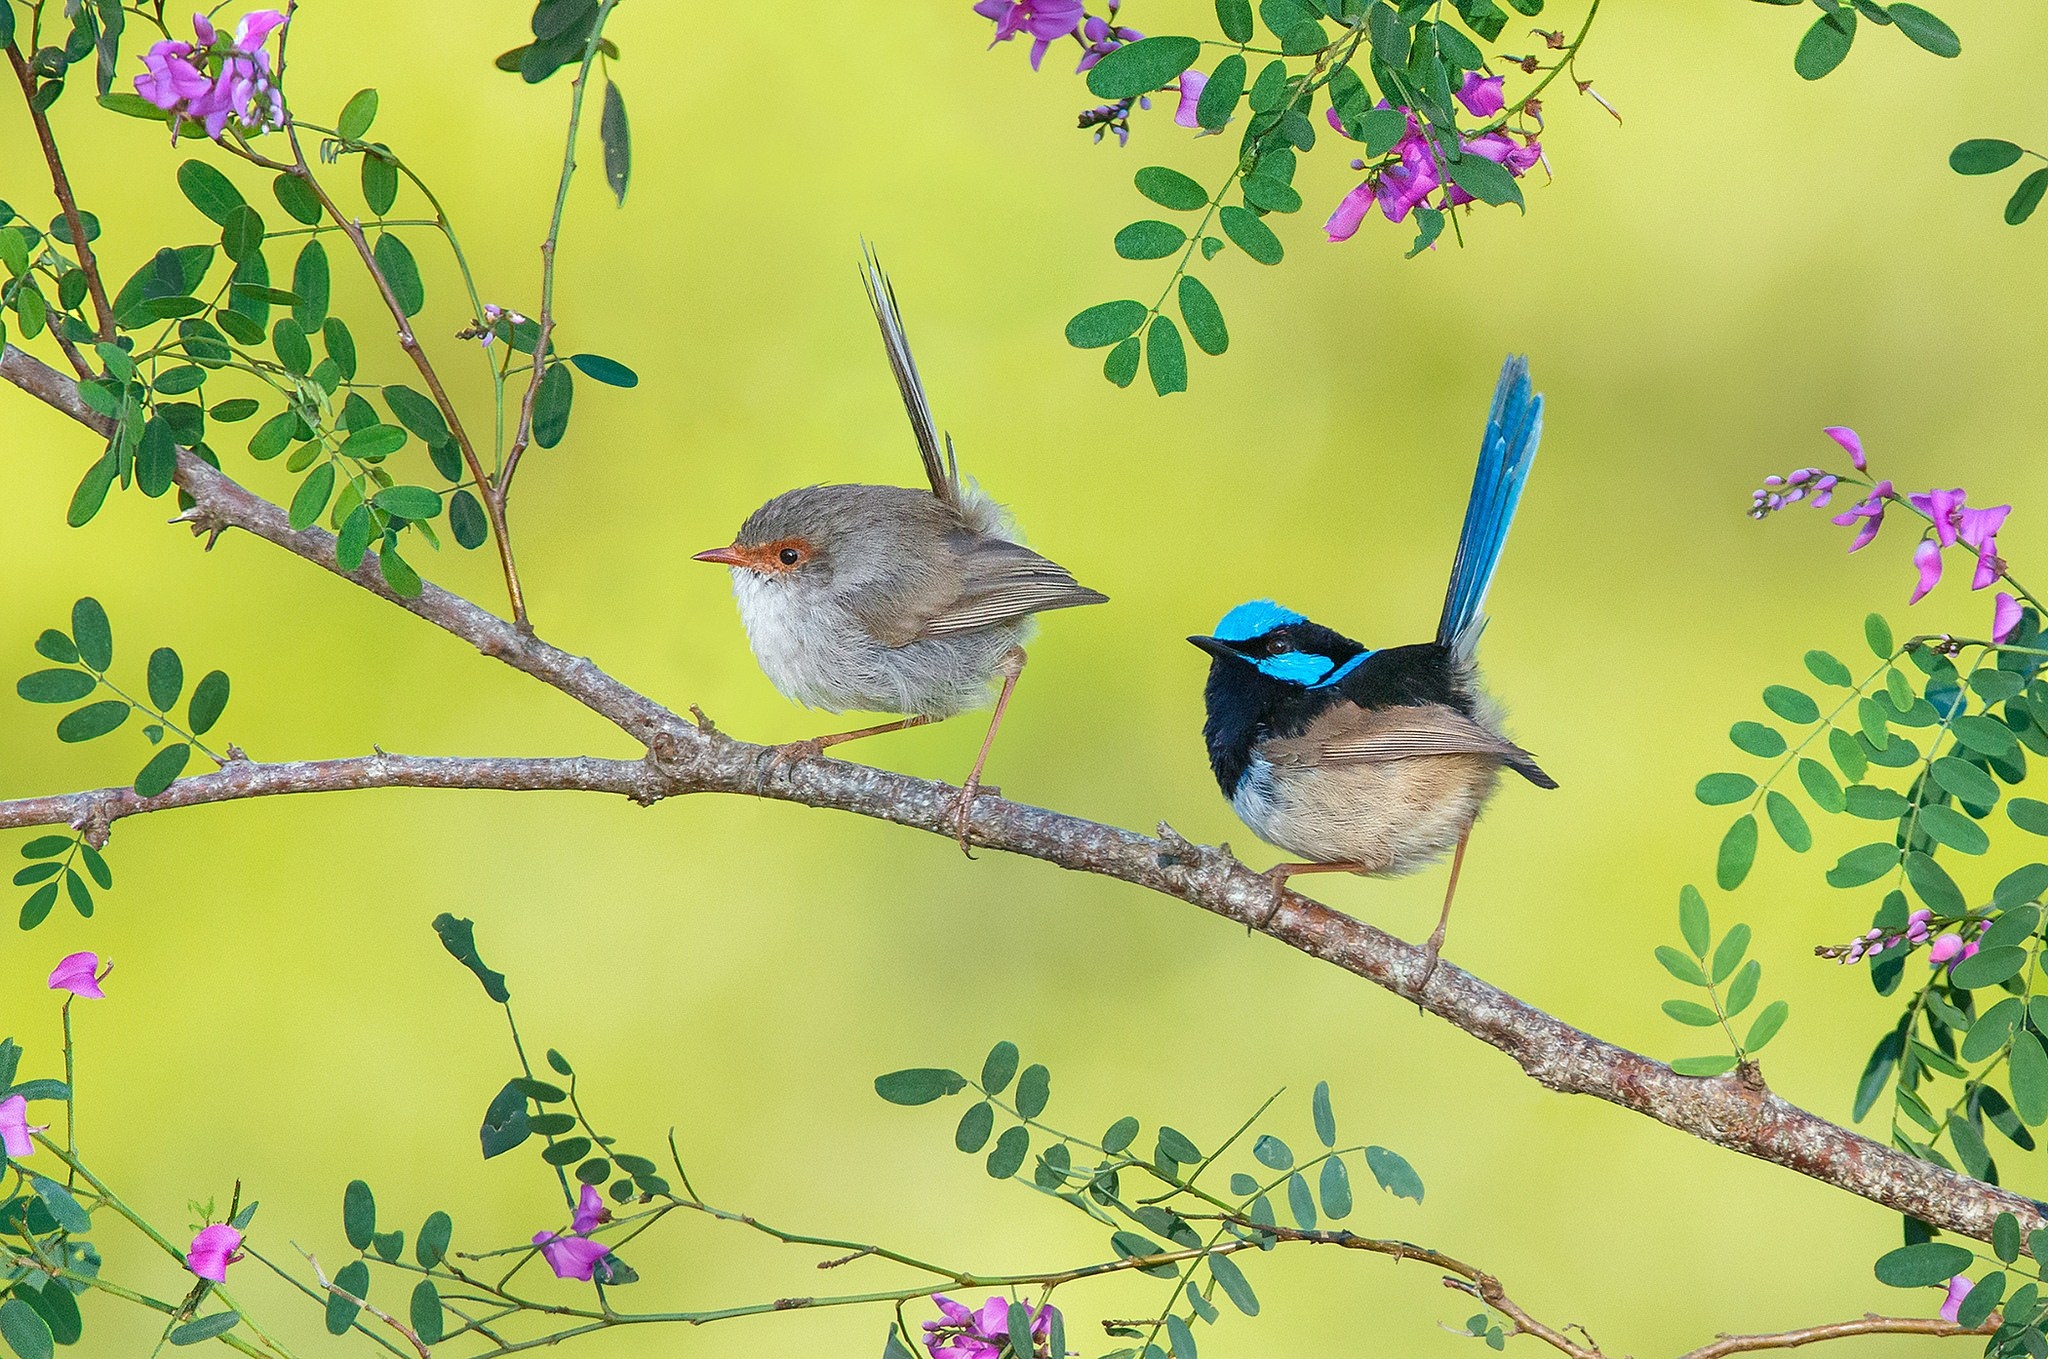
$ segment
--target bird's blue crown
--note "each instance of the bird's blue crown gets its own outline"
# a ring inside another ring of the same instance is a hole
[[[1259,672],[1273,679],[1312,690],[1334,686],[1358,667],[1373,652],[1368,647],[1340,664],[1333,658],[1313,651],[1286,651],[1253,659],[1246,657]],[[1270,600],[1254,600],[1235,607],[1220,620],[1214,635],[1224,642],[1246,642],[1285,627],[1308,622],[1305,617]]]

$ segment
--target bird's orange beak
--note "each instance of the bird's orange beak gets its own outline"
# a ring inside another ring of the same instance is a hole
[[[738,544],[695,553],[692,560],[738,567],[748,565],[748,558]]]

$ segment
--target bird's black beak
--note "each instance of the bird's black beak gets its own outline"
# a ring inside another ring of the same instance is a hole
[[[1241,659],[1230,644],[1216,637],[1203,635],[1193,635],[1186,639],[1191,644],[1219,659]]]

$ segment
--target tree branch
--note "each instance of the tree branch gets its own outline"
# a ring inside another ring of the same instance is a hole
[[[112,312],[86,231],[45,113],[35,104],[36,84],[33,72],[16,45],[10,41],[6,51],[40,144],[80,267],[85,274],[90,297],[94,305],[99,339],[111,342],[115,332]]]
[[[1558,1092],[1592,1095],[1702,1140],[1785,1167],[1946,1231],[1988,1240],[1998,1214],[2011,1211],[2027,1229],[2048,1225],[2048,1206],[1896,1151],[1797,1107],[1771,1093],[1754,1064],[1719,1078],[1684,1078],[1662,1063],[1602,1041],[1445,962],[1418,993],[1426,962],[1423,950],[1288,890],[1275,907],[1272,883],[1222,850],[1196,846],[1162,825],[1156,838],[986,795],[971,807],[970,834],[985,846],[1145,887],[1256,930],[1402,996],[1509,1056],[1534,1080]],[[485,783],[454,782],[454,765],[381,756],[386,786],[417,778],[416,786],[585,787],[642,799],[702,792],[755,795],[884,820],[952,839],[957,792],[952,786],[826,758],[778,762],[773,749],[734,740],[690,722],[600,670],[430,583],[416,600],[396,596],[370,561],[353,573],[339,570],[329,533],[288,528],[285,511],[182,452],[175,477],[196,503],[185,517],[199,533],[241,528],[352,582],[564,693],[614,723],[648,750],[645,761],[591,761],[577,775],[553,761],[469,762]],[[306,773],[311,766],[234,766],[173,785],[161,798],[123,810],[122,789],[73,796],[122,813],[321,787],[377,786],[369,762],[332,762],[326,775]],[[0,376],[99,431],[105,425],[78,404],[75,386],[54,369],[10,347],[0,353]],[[75,803],[48,808],[53,819],[77,814]]]
[[[1739,1336],[1723,1335],[1713,1342],[1686,1353],[1679,1359],[1721,1359],[1725,1356],[1772,1349],[1793,1348],[1825,1340],[1877,1334],[1923,1335],[1937,1337],[1993,1334],[2001,1323],[2000,1317],[1996,1313],[1976,1327],[1968,1327],[1940,1318],[1890,1317],[1868,1314],[1861,1318],[1777,1333]]]

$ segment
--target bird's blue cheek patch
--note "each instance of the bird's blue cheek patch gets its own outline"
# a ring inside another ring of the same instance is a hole
[[[1257,600],[1241,604],[1230,611],[1219,621],[1214,633],[1218,639],[1228,642],[1242,642],[1261,636],[1277,628],[1306,621],[1303,616],[1270,600]]]
[[[1333,670],[1320,679],[1309,684],[1313,688],[1325,688],[1336,684],[1358,668],[1367,658],[1374,654],[1372,650],[1368,649],[1361,652]]]
[[[1306,687],[1316,687],[1333,670],[1333,663],[1328,657],[1306,652],[1286,652],[1262,658],[1256,662],[1256,669],[1270,678]]]

